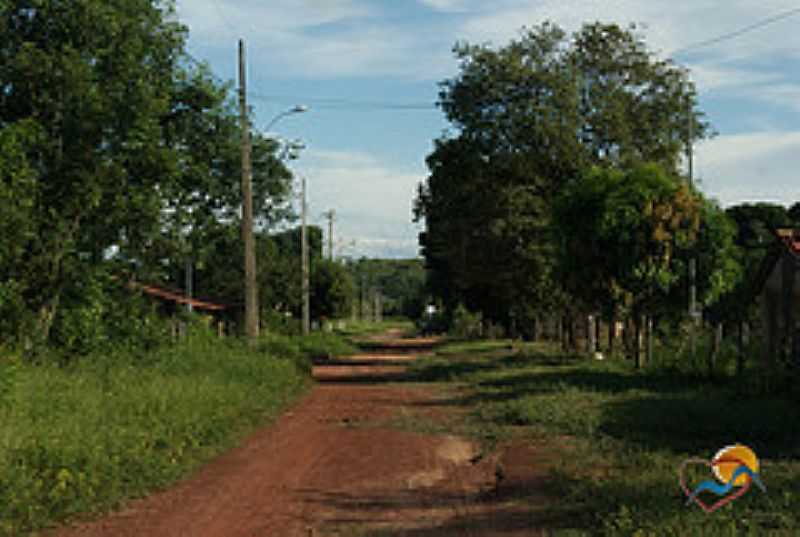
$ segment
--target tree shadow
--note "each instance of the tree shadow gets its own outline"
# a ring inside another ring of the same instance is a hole
[[[776,399],[752,400],[731,399],[727,394],[709,392],[690,392],[680,395],[643,396],[610,402],[603,406],[600,431],[610,436],[642,447],[649,450],[668,450],[674,453],[708,453],[734,443],[741,443],[749,446],[761,457],[776,459],[790,459],[800,457],[800,439],[795,424],[800,423],[800,409],[792,402]]]
[[[432,488],[417,490],[403,490],[389,489],[361,494],[356,492],[333,492],[310,489],[299,490],[304,502],[313,506],[312,511],[331,514],[324,517],[324,525],[334,527],[344,525],[382,525],[392,527],[391,535],[414,537],[429,537],[481,535],[487,532],[509,533],[519,535],[539,535],[543,532],[578,528],[587,523],[587,514],[568,507],[555,506],[542,499],[542,485],[537,479],[524,483],[517,483],[515,487],[469,494]],[[418,524],[419,520],[424,520],[420,513],[437,513],[448,512],[455,515],[430,517],[428,524]],[[402,529],[402,524],[413,520],[416,527]]]

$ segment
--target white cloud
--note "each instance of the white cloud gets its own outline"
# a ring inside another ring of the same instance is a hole
[[[190,26],[192,41],[220,50],[231,48],[237,37],[246,36],[255,57],[273,68],[271,72],[308,78],[322,78],[338,76],[387,75],[419,79],[439,80],[452,73],[455,64],[450,54],[451,45],[457,40],[500,45],[517,36],[522,26],[535,26],[549,19],[572,32],[588,21],[616,22],[622,25],[637,23],[650,49],[667,55],[687,46],[737,29],[787,9],[785,0],[728,0],[722,9],[719,0],[688,0],[682,1],[642,0],[495,0],[491,2],[472,0],[405,0],[410,10],[421,6],[453,15],[446,20],[416,20],[413,27],[394,18],[383,17],[387,5],[375,0],[178,0],[178,10],[181,20]],[[788,19],[712,46],[692,50],[680,55],[713,87],[732,84],[748,73],[730,67],[732,62],[757,62],[766,58],[799,56],[798,35],[792,20]]]
[[[190,27],[191,40],[217,52],[232,49],[239,37],[247,38],[249,63],[256,62],[274,77],[331,78],[343,76],[400,76],[413,79],[438,80],[453,64],[450,55],[452,42],[446,32],[423,27],[409,28],[382,17],[381,3],[364,0],[211,0],[180,0],[178,6],[179,19]]]
[[[354,255],[378,255],[394,257],[415,257],[418,253],[417,240],[418,226],[412,223],[412,205],[418,183],[423,179],[424,175],[399,171],[366,153],[342,151],[311,151],[302,159],[306,163],[303,167],[309,186],[310,213],[315,219],[321,212],[334,208],[338,217],[334,236],[345,241],[355,240]]]
[[[597,21],[623,25],[636,24],[648,48],[662,57],[670,57],[678,51],[677,60],[691,68],[693,77],[702,92],[744,84],[751,85],[775,81],[775,77],[758,68],[760,64],[780,58],[796,58],[800,52],[800,42],[795,20],[787,19],[716,44],[683,50],[688,46],[740,29],[754,22],[787,10],[786,2],[781,0],[765,0],[757,3],[747,0],[727,0],[723,8],[718,0],[671,1],[611,0],[523,0],[506,1],[498,8],[472,12],[458,31],[458,37],[471,42],[501,45],[518,36],[522,26],[532,27],[547,21],[554,22],[569,32],[577,31],[583,23]]]
[[[180,19],[190,26],[192,35],[205,43],[230,40],[231,35],[247,34],[252,37],[263,34],[284,33],[327,24],[331,24],[368,17],[374,12],[366,3],[355,0],[243,0],[178,0],[177,6]]]
[[[759,90],[767,85],[780,81],[783,76],[777,73],[762,72],[749,68],[738,68],[715,64],[698,64],[691,67],[691,78],[696,84],[701,93],[724,90],[741,91],[742,88],[758,88]]]
[[[727,205],[751,201],[768,201],[789,204],[800,200],[800,131],[788,132],[767,132],[722,136],[699,144],[697,148],[697,163],[703,191]]]
[[[778,84],[764,85],[753,89],[750,95],[753,98],[757,99],[779,106],[792,109],[800,113],[800,82],[796,83],[791,83],[785,82]]]
[[[465,0],[418,0],[420,4],[437,11],[450,12],[459,11],[465,9]]]

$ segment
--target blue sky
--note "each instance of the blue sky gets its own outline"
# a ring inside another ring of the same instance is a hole
[[[719,135],[697,146],[695,168],[702,190],[725,206],[745,201],[767,201],[789,204],[800,200],[800,15],[795,0],[202,0],[177,0],[179,19],[190,28],[189,51],[195,58],[209,62],[216,75],[225,80],[236,80],[238,38],[246,39],[249,99],[256,112],[256,128],[264,129],[274,116],[298,103],[310,106],[309,112],[283,118],[271,129],[276,136],[303,140],[307,147],[291,167],[308,178],[311,222],[322,224],[321,213],[332,208],[338,213],[334,234],[340,255],[376,257],[415,257],[418,252],[416,237],[420,227],[411,222],[411,207],[417,184],[427,176],[424,159],[448,124],[435,106],[439,82],[458,73],[451,49],[456,41],[502,45],[518,35],[520,28],[551,20],[572,32],[589,20],[638,25],[652,51],[687,66],[700,91],[700,104]],[[788,16],[710,45],[689,46],[743,29],[782,13]]]

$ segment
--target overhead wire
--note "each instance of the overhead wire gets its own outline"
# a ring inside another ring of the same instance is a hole
[[[254,100],[269,101],[296,102],[301,101],[305,103],[314,104],[315,108],[334,110],[357,110],[416,111],[437,110],[437,104],[429,102],[397,102],[377,100],[364,100],[337,98],[278,95],[269,95],[250,92],[249,97]],[[776,14],[743,27],[708,39],[689,44],[673,51],[670,55],[679,55],[694,50],[707,47],[736,38],[753,31],[800,14],[800,8],[793,8]],[[222,21],[228,28],[236,32],[222,12],[219,0],[211,0],[219,14]],[[208,65],[186,52],[185,56],[197,65]],[[223,79],[211,71],[211,75],[220,83],[227,83]]]
[[[237,35],[238,31],[230,22],[224,12],[220,4],[219,0],[211,0],[213,5],[221,20],[226,27],[231,31],[233,35]]]
[[[800,8],[793,8],[750,24],[739,29],[728,32],[712,38],[700,41],[687,45],[672,52],[673,55],[682,54],[689,51],[714,45],[726,41],[730,40],[763,27],[767,26],[796,15],[800,14]]]
[[[251,93],[250,98],[257,100],[263,100],[289,102],[301,101],[304,103],[313,104],[315,108],[351,110],[358,109],[381,110],[435,110],[437,106],[433,103],[417,102],[400,102],[335,98],[302,97],[283,95],[268,95],[255,93]]]

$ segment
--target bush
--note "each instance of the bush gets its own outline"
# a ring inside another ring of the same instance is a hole
[[[268,309],[262,313],[261,321],[267,332],[272,333],[286,335],[299,335],[302,331],[302,325],[300,320],[272,309]]]
[[[472,313],[465,307],[461,303],[453,310],[452,322],[450,328],[450,335],[459,339],[474,339],[482,336],[482,315],[479,313]]]

